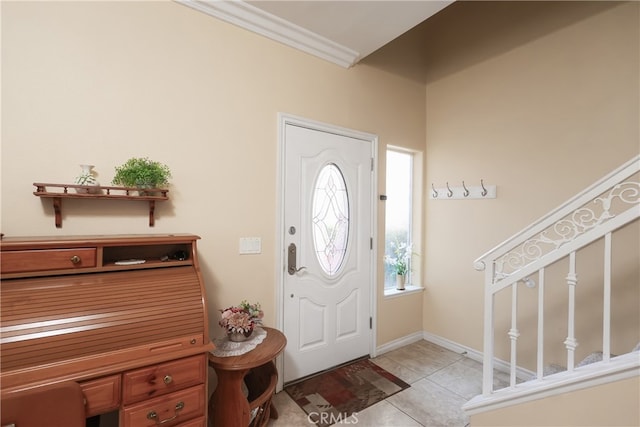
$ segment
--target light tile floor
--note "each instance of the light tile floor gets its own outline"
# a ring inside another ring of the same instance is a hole
[[[439,427],[443,426],[464,427],[470,423],[461,406],[471,398],[481,393],[482,383],[482,364],[466,357],[423,340],[386,353],[371,360],[412,386],[370,407],[336,425],[351,425],[355,427]],[[314,426],[307,419],[307,415],[289,396],[286,392],[282,391],[275,395],[273,402],[279,413],[279,419],[269,421],[269,427],[297,427]],[[508,375],[496,373],[496,388],[508,384]]]

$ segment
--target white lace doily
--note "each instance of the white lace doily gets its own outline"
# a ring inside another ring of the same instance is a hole
[[[236,356],[244,354],[252,350],[266,338],[267,331],[261,328],[255,328],[253,333],[250,338],[243,342],[235,342],[231,341],[226,337],[213,340],[216,348],[210,352],[217,357],[221,357]]]

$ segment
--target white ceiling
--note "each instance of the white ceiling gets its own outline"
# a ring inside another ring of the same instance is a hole
[[[268,0],[247,1],[233,0],[175,0],[180,3],[285,44],[345,67],[350,67],[365,57],[436,13],[455,0],[375,0],[371,1],[357,0],[276,1]]]

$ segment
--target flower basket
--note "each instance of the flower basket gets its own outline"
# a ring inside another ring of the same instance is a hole
[[[239,306],[233,306],[219,310],[221,314],[219,325],[224,328],[230,341],[241,342],[249,338],[253,332],[255,327],[262,324],[262,319],[264,315],[259,303],[251,304],[246,301],[242,301]]]

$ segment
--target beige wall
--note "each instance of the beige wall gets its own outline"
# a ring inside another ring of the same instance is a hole
[[[381,154],[387,144],[425,151],[425,188],[447,182],[487,183],[499,186],[496,201],[426,201],[425,240],[421,256],[427,293],[386,300],[378,290],[378,346],[422,330],[482,350],[482,274],[471,269],[472,260],[639,152],[638,3],[603,5],[584,2],[533,10],[531,3],[514,10],[512,3],[480,4],[464,2],[439,14],[428,29],[433,32],[427,86],[363,64],[346,70],[224,23],[173,2],[2,2],[2,90],[1,231],[6,235],[55,235],[192,232],[202,237],[199,248],[211,313],[211,330],[219,335],[216,309],[246,299],[262,302],[269,326],[275,323],[277,135],[277,112],[284,112],[379,135]],[[31,194],[36,181],[70,183],[82,163],[96,164],[100,182],[109,184],[115,166],[134,156],[147,156],[171,165],[174,176],[170,202],[159,203],[155,229],[147,227],[144,203],[64,201],[63,229],[54,229],[52,206]],[[619,387],[594,389],[586,408],[604,408],[585,418],[566,418],[567,424],[581,425],[603,413],[631,417],[626,401],[637,402],[638,380],[629,380]],[[540,413],[565,414],[566,396],[473,417],[473,425],[515,425]],[[262,255],[238,256],[238,239],[243,236],[262,237]],[[379,156],[379,192],[384,193],[384,155]],[[378,204],[379,234],[384,232],[384,205]],[[488,22],[494,36],[480,37]],[[638,301],[637,290],[622,301]],[[517,25],[498,25],[497,18]],[[609,417],[600,424],[616,424]]]
[[[220,21],[179,4],[168,2],[2,2],[2,231],[6,236],[192,232],[202,237],[199,247],[210,307],[211,330],[220,336],[216,309],[247,299],[262,302],[268,326],[275,323],[277,180],[277,112],[283,112],[379,135],[381,154],[387,143],[417,149],[424,149],[424,86],[363,65],[347,70]],[[63,201],[63,229],[55,229],[51,204],[32,195],[34,182],[71,183],[83,163],[95,164],[100,183],[109,184],[115,167],[131,156],[148,156],[169,165],[173,173],[170,201],[157,205],[155,228],[148,228],[146,205],[113,201]],[[421,330],[421,295],[386,302],[380,297],[378,321],[393,328],[380,328],[380,343]],[[238,239],[243,236],[262,237],[262,255],[238,256]],[[416,316],[397,318],[393,313],[410,311]],[[382,204],[378,211],[383,225]]]
[[[482,349],[482,275],[470,268],[474,259],[638,152],[638,4],[576,2],[535,4],[459,2],[437,15],[430,26],[430,63],[426,91],[423,85],[364,64],[346,70],[171,2],[2,2],[2,232],[6,235],[42,235],[191,232],[201,236],[200,255],[210,303],[212,331],[218,332],[216,309],[246,298],[262,302],[269,326],[275,322],[277,133],[277,112],[284,112],[379,135],[381,154],[387,143],[425,151],[425,188],[448,181],[498,184],[498,199],[490,201],[426,201],[425,242],[422,257],[427,293],[387,300],[378,292],[378,345],[424,330],[477,349]],[[32,195],[34,181],[70,183],[82,163],[95,164],[101,183],[110,183],[114,167],[132,156],[147,156],[171,165],[174,176],[170,202],[159,203],[155,229],[147,228],[145,204],[106,201],[65,201],[62,229],[54,229],[51,205]],[[238,256],[238,239],[243,236],[262,237],[262,255]],[[384,193],[384,156],[379,157],[379,192]],[[379,203],[379,235],[383,232],[384,209]]]
[[[637,406],[640,399],[640,378],[636,377],[569,393],[550,397],[526,403],[471,416],[470,421],[471,426],[508,426],[512,427],[521,426],[617,426],[640,426],[640,411]]]
[[[640,6],[637,2],[621,4],[602,2],[528,2],[458,2],[434,18],[425,34],[439,38],[430,45],[430,70],[427,77],[426,146],[426,187],[464,182],[497,184],[497,199],[480,201],[427,201],[425,270],[427,290],[424,297],[424,330],[481,351],[483,332],[483,273],[474,271],[471,265],[475,259],[639,153],[639,26]],[[633,327],[622,352],[628,352],[638,340],[638,235],[636,227],[622,250],[631,254],[631,288],[619,301],[634,301],[630,316],[620,322]],[[585,343],[585,337],[602,322],[588,330],[578,327],[579,352],[590,352],[599,348],[598,344]],[[564,340],[566,333],[566,317],[548,324],[548,330]],[[505,323],[496,332],[496,339],[508,344],[507,334],[509,325]],[[527,322],[536,322],[534,310],[520,318],[522,331],[527,331]],[[518,361],[533,369],[527,357],[535,354],[531,347]],[[591,292],[579,287],[580,301]],[[530,290],[520,298],[535,297],[536,292]],[[560,282],[562,295],[566,295],[566,287]]]

